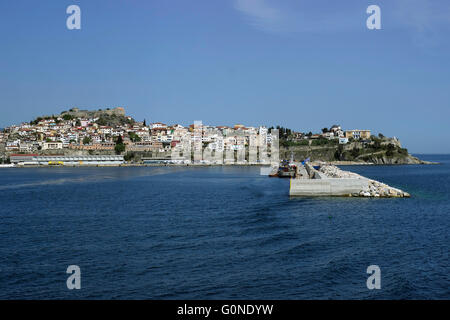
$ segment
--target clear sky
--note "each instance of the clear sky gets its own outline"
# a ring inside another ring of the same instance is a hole
[[[368,129],[401,139],[403,146],[416,153],[450,153],[450,0],[349,0],[343,1],[325,0],[188,0],[15,0],[0,2],[0,127],[31,120],[40,115],[57,114],[72,107],[94,109],[124,105],[128,114],[141,121],[189,124],[196,120],[213,125],[242,123],[248,125],[279,125],[300,131],[317,131],[338,123],[346,129]],[[81,7],[81,30],[68,30],[66,26],[66,8],[73,3]],[[366,9],[371,3],[381,7],[381,30],[368,30],[366,26]]]

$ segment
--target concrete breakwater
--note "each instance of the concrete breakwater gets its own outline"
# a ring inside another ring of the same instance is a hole
[[[369,179],[353,172],[342,170],[335,166],[326,164],[322,164],[318,170],[306,162],[305,166],[299,165],[297,178],[291,179],[290,192],[290,196],[338,196],[361,197],[410,197],[409,193],[372,179]]]

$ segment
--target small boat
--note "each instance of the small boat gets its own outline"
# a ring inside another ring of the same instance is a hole
[[[269,177],[289,178],[291,178],[295,177],[296,171],[296,166],[294,165],[281,165],[277,168],[274,168],[270,174],[269,173]]]
[[[295,167],[289,166],[285,167],[280,167],[278,171],[278,177],[283,178],[291,178],[295,176],[296,171]]]

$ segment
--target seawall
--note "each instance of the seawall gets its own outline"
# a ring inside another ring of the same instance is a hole
[[[357,194],[369,185],[367,179],[364,180],[360,179],[335,179],[332,178],[328,179],[291,179],[290,192],[290,196],[350,196],[353,194]]]

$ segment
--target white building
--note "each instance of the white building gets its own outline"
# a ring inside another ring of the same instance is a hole
[[[62,149],[63,147],[63,143],[59,141],[52,141],[50,142],[44,142],[42,146],[42,150],[51,150]]]
[[[150,128],[153,129],[160,129],[167,128],[167,125],[163,123],[158,122],[150,124]]]

